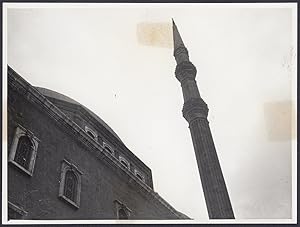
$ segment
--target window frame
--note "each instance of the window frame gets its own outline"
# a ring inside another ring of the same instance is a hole
[[[132,212],[132,210],[128,208],[125,204],[118,200],[114,200],[116,211],[116,216],[118,220],[129,220]],[[123,209],[125,211],[128,218],[126,219],[120,219],[119,216],[119,210],[120,210]]]
[[[11,145],[9,154],[8,161],[30,176],[34,175],[33,174],[36,159],[38,146],[40,141],[32,132],[20,125],[17,125],[16,129],[15,130],[14,137]],[[24,136],[25,136],[29,138],[33,146],[33,150],[31,151],[29,165],[28,163],[28,168],[26,168],[21,165],[17,162],[15,160],[17,149],[19,143],[19,139]]]
[[[83,173],[79,170],[77,166],[76,166],[67,160],[65,158],[63,161],[62,159],[61,173],[60,180],[59,193],[59,197],[76,208],[78,209],[80,207],[80,203],[81,185],[81,177]],[[66,174],[68,171],[72,171],[75,175],[77,179],[77,185],[75,186],[76,188],[75,201],[72,200],[65,196],[64,191],[65,193],[65,184]]]
[[[103,141],[103,149],[106,150],[106,148],[111,151],[111,154],[108,150],[108,154],[109,153],[113,156],[115,156],[115,150],[107,143]]]
[[[16,205],[9,201],[8,202],[8,208],[7,213],[8,211],[7,215],[8,221],[11,220],[20,220],[25,219],[26,215],[27,217],[28,212],[24,210],[24,209],[19,206]],[[15,212],[19,214],[22,217],[19,219],[9,219],[8,214],[9,216],[9,209],[11,209]]]
[[[140,171],[136,169],[134,169],[134,175],[140,180],[145,183],[146,183],[146,179],[144,174]],[[142,179],[141,179],[136,175],[140,175]]]
[[[121,155],[119,156],[119,160],[122,165],[123,166],[127,169],[130,170],[130,164],[128,160],[124,157]],[[126,167],[122,162],[122,161],[126,163],[127,165]]]
[[[85,126],[85,131],[90,137],[96,141],[98,141],[98,135],[95,131],[95,130],[92,129],[87,126]],[[92,138],[89,134],[90,132],[93,136]]]

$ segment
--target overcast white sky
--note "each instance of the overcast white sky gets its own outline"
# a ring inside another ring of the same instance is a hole
[[[101,5],[91,8],[55,8],[10,8],[7,12],[7,63],[22,76],[33,85],[48,88],[64,94],[83,104],[102,118],[119,136],[131,151],[152,169],[155,190],[176,209],[195,219],[208,219],[204,198],[188,125],[181,113],[183,102],[181,87],[174,74],[176,66],[172,48],[159,46],[157,40],[164,40],[168,44],[172,16],[190,53],[190,59],[197,68],[197,82],[202,98],[208,103],[210,126],[234,211],[236,219],[277,218],[292,218],[292,144],[297,136],[291,132],[292,125],[296,125],[295,116],[291,116],[296,109],[295,102],[296,96],[291,93],[296,86],[295,61],[296,52],[295,19],[296,5],[281,5],[277,8],[265,7],[256,4],[249,8],[245,5],[233,6],[232,4],[222,5],[144,5]],[[141,42],[140,29],[141,23],[146,24],[143,35],[150,35],[153,46]]]

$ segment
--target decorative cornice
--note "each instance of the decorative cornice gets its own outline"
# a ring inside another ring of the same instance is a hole
[[[96,157],[102,160],[110,166],[116,171],[120,171],[123,175],[128,177],[130,182],[137,186],[139,190],[137,191],[142,191],[148,195],[153,199],[158,202],[166,208],[172,213],[179,219],[186,219],[175,210],[169,203],[164,200],[155,192],[147,185],[143,183],[131,172],[122,165],[119,161],[107,154],[103,150],[103,146],[98,143],[88,136],[83,129],[82,129],[73,121],[67,116],[36,89],[19,75],[12,69],[8,65],[7,69],[8,79],[8,86],[23,96],[23,98],[30,102],[34,104],[52,119],[56,122],[58,126],[62,128],[65,132],[75,136],[76,139],[89,149],[88,150],[94,153]]]
[[[181,83],[185,80],[187,79],[191,79],[194,80],[196,76],[197,71],[195,66],[189,61],[184,61],[180,63],[176,66],[175,73],[176,77]]]
[[[207,105],[202,98],[192,98],[184,103],[184,106],[182,111],[183,113],[184,118],[190,123],[196,119],[200,118],[204,118],[206,119],[208,115],[208,109]]]
[[[135,154],[131,152],[121,140],[117,138],[105,127],[96,119],[83,107],[80,105],[72,103],[68,103],[68,102],[62,100],[58,100],[50,97],[50,101],[54,100],[55,105],[60,109],[64,109],[68,111],[76,110],[74,111],[76,111],[75,115],[80,118],[81,118],[87,122],[91,123],[95,130],[98,130],[104,138],[108,139],[108,141],[115,145],[116,148],[123,153],[131,157],[131,161],[135,164],[134,165],[138,166],[144,171],[150,174],[152,174],[151,169],[142,162]]]

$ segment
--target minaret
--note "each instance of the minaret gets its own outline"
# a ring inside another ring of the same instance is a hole
[[[187,120],[191,134],[195,153],[201,180],[209,216],[210,219],[234,219],[234,216],[229,197],[218,158],[207,118],[208,114],[208,109],[207,105],[201,97],[195,80],[196,74],[196,68],[189,60],[188,52],[182,40],[174,21],[173,23],[174,58],[175,57],[177,64],[175,74],[181,85],[183,93],[184,103],[182,112],[185,119]]]

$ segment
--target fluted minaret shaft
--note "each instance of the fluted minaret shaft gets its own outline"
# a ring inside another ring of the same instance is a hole
[[[189,60],[188,52],[182,40],[174,21],[173,22],[174,56],[177,63],[175,74],[181,84],[184,100],[183,115],[189,124],[191,134],[197,162],[208,212],[209,218],[214,219],[233,219],[234,216],[229,197],[225,183],[215,147],[207,118],[208,112],[208,107],[201,97],[195,80],[196,74],[196,68]]]

